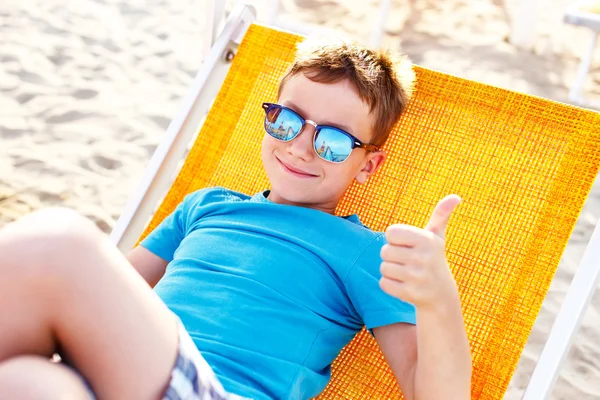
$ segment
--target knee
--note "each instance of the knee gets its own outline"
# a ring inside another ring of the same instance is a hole
[[[17,237],[21,239],[54,240],[69,240],[84,239],[91,236],[96,237],[100,231],[93,222],[69,208],[48,208],[33,212],[23,217],[8,225],[0,232],[4,232],[6,236],[10,236]]]
[[[25,231],[30,234],[57,235],[69,234],[75,232],[81,232],[86,233],[91,230],[98,230],[93,223],[93,222],[79,214],[74,210],[67,208],[56,207],[54,208],[48,208],[39,210],[26,215],[6,227],[21,232]]]
[[[88,248],[90,244],[97,243],[103,235],[93,222],[70,209],[64,208],[50,208],[31,213],[8,225],[0,230],[0,258],[3,264],[17,264],[22,267],[29,265],[39,265],[41,260],[48,262],[71,256]]]

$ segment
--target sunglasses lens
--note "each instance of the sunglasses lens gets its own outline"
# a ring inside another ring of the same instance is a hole
[[[286,109],[275,106],[271,106],[268,110],[266,115],[264,124],[266,132],[271,136],[276,139],[284,141],[289,141],[295,138],[301,130],[302,126],[302,120],[292,112]]]
[[[339,163],[347,159],[353,148],[353,143],[352,139],[340,131],[330,128],[321,128],[315,138],[314,144],[315,150],[320,157],[327,161]]]

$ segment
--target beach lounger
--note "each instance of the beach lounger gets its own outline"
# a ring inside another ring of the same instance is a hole
[[[413,99],[385,146],[389,156],[384,166],[367,185],[352,186],[336,211],[342,215],[357,212],[366,225],[378,231],[395,222],[424,226],[438,200],[453,192],[463,198],[448,227],[447,251],[449,262],[459,288],[473,356],[473,399],[502,399],[505,393],[567,243],[600,166],[600,114],[416,67],[418,81]],[[259,150],[264,132],[262,102],[276,100],[277,81],[293,58],[296,44],[302,37],[255,24],[253,11],[246,6],[236,6],[202,66],[180,110],[154,154],[137,191],[127,205],[110,238],[125,252],[169,215],[186,194],[201,188],[219,185],[252,195],[269,187],[262,169]],[[525,395],[525,400],[546,399],[598,280],[600,265],[600,228],[596,227]],[[334,363],[332,380],[320,399],[400,399],[396,383],[373,338],[364,330],[348,345]]]

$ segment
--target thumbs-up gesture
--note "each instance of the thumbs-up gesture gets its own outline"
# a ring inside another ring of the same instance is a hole
[[[423,308],[433,306],[448,299],[455,299],[457,295],[456,284],[447,263],[445,252],[445,238],[447,225],[453,211],[462,200],[458,195],[449,195],[440,201],[435,208],[428,223],[424,229],[408,225],[399,224],[391,225],[386,231],[387,244],[382,247],[381,252],[382,263],[381,268],[382,277],[380,281],[381,288],[389,294],[413,305],[418,308]]]

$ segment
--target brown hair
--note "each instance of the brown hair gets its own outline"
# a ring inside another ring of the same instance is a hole
[[[412,93],[415,76],[410,60],[403,54],[392,55],[389,51],[375,51],[357,43],[341,41],[308,39],[299,44],[295,59],[291,66],[283,77],[280,83],[278,97],[288,79],[301,72],[312,81],[323,83],[333,83],[343,80],[348,80],[356,89],[361,100],[368,105],[375,118],[372,134],[371,145],[382,146],[387,139],[391,130],[405,109]]]

